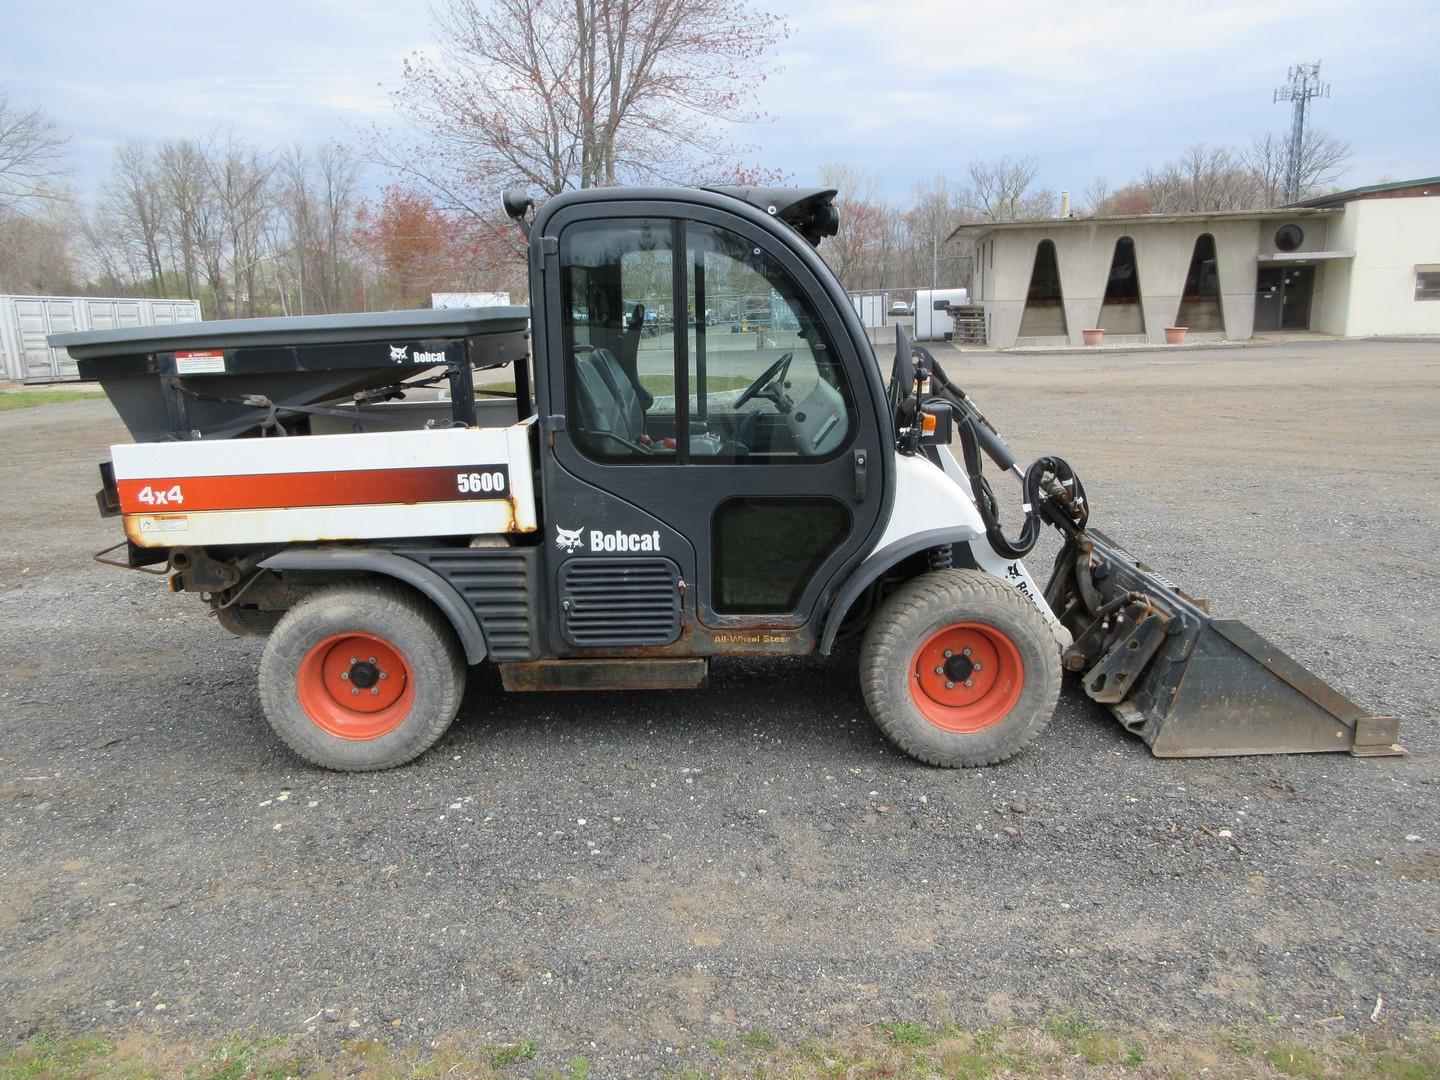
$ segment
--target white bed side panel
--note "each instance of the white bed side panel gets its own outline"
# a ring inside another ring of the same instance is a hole
[[[505,500],[463,503],[382,504],[306,508],[125,515],[126,534],[140,547],[164,547],[332,541],[368,537],[390,538],[498,534],[511,531],[511,506]]]
[[[116,479],[142,479],[163,477],[224,476],[389,469],[444,466],[471,467],[489,462],[506,463],[514,446],[524,449],[528,467],[528,444],[523,438],[513,443],[508,433],[523,426],[513,428],[470,428],[284,437],[119,444],[111,447]],[[521,461],[510,461],[513,470]]]

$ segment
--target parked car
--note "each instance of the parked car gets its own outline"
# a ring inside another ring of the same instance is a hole
[[[911,310],[908,304],[903,301],[897,300],[892,302],[889,309],[889,315],[894,316],[907,316],[912,314]]]

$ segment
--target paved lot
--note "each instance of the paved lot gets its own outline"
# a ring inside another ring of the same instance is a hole
[[[123,432],[105,402],[81,401],[0,414],[0,479],[8,509],[0,546],[0,1026],[13,1037],[41,1026],[151,1028],[195,1038],[239,1028],[423,1041],[457,1029],[496,1039],[536,1039],[542,1067],[583,1051],[603,1075],[653,1072],[711,1036],[760,1025],[787,1039],[893,1017],[984,1022],[1073,1011],[1127,1023],[1188,1027],[1276,1019],[1334,1030],[1365,1021],[1383,997],[1383,1016],[1406,1020],[1440,1014],[1440,584],[1433,538],[1440,533],[1440,345],[1308,342],[1298,346],[1101,357],[952,355],[945,362],[1022,452],[1059,451],[1083,472],[1100,525],[1225,613],[1246,619],[1367,706],[1400,714],[1412,758],[1362,761],[1336,756],[1160,762],[1072,691],[1039,745],[1006,766],[964,774],[924,768],[893,752],[864,716],[853,659],[718,663],[710,690],[693,694],[502,696],[492,673],[475,672],[458,725],[417,765],[383,775],[339,776],[301,767],[268,732],[253,688],[259,643],[228,637],[193,599],[169,597],[160,581],[91,563],[116,530],[93,514],[94,464]]]

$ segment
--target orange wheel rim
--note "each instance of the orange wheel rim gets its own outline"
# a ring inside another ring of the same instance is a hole
[[[314,645],[301,661],[296,678],[299,702],[312,723],[336,737],[359,741],[378,738],[394,730],[407,718],[414,703],[413,673],[402,653],[382,637],[359,632],[334,635]]]
[[[910,697],[926,720],[943,730],[954,733],[974,733],[990,727],[1004,719],[1014,707],[1023,689],[1023,663],[1018,649],[1009,636],[994,627],[977,623],[956,623],[935,632],[913,655],[909,673]]]

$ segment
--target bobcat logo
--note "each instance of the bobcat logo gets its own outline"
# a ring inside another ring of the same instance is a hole
[[[558,549],[566,553],[573,553],[583,545],[583,528],[571,530],[564,529],[557,524],[555,542]]]
[[[403,363],[409,359],[408,354],[408,347],[404,346],[390,346],[390,358],[392,362]]]

